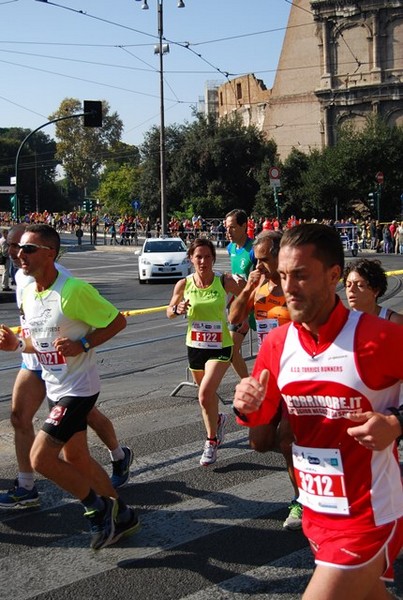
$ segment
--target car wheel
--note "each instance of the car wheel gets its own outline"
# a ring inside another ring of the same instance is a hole
[[[145,284],[146,280],[142,279],[141,279],[139,276],[138,281],[140,285]]]

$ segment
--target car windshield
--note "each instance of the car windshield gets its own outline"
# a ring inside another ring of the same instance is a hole
[[[164,252],[171,253],[182,252],[186,252],[186,249],[181,241],[171,240],[173,241],[165,241],[147,242],[144,246],[143,253],[159,253]]]

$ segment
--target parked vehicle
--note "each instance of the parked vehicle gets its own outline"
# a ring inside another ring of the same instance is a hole
[[[147,238],[144,243],[141,251],[137,252],[138,256],[138,278],[140,285],[150,280],[179,279],[185,277],[191,272],[191,264],[187,256],[187,247],[181,238],[165,238],[162,237],[158,238]]]

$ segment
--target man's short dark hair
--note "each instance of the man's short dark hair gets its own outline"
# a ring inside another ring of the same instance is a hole
[[[56,257],[59,253],[60,249],[60,237],[57,231],[52,227],[48,225],[44,224],[31,224],[26,227],[25,232],[30,232],[38,234],[45,245],[48,245],[56,251]]]
[[[342,272],[344,268],[344,252],[339,233],[333,228],[326,225],[314,223],[308,223],[295,226],[286,230],[283,236],[280,244],[280,248],[285,246],[296,247],[310,244],[315,247],[313,256],[322,262],[328,268],[336,265],[340,266]]]
[[[226,218],[229,217],[235,216],[237,224],[242,225],[247,223],[248,219],[247,215],[245,211],[241,209],[234,209],[232,210],[226,214]]]

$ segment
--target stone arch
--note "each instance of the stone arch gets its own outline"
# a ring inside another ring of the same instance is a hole
[[[338,114],[337,120],[337,124],[338,128],[346,124],[351,124],[355,130],[360,131],[364,129],[367,125],[368,121],[368,114],[364,112],[356,111],[344,111]]]
[[[384,25],[385,32],[384,41],[385,39],[384,61],[383,67],[386,72],[391,75],[395,75],[402,74],[403,70],[403,18],[400,16],[392,16]]]
[[[392,127],[394,126],[403,127],[403,108],[398,108],[388,111],[385,115],[385,119],[388,125]]]
[[[334,27],[332,36],[333,44],[334,76],[338,79],[339,86],[345,84],[348,79],[353,78],[356,83],[360,79],[373,68],[373,30],[369,23],[361,20],[352,22],[343,20]],[[359,65],[355,59],[359,60]]]

